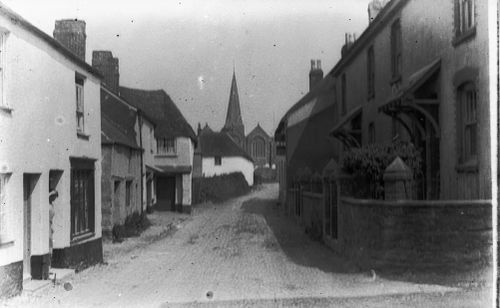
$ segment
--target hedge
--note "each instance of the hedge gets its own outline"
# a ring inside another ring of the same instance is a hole
[[[238,172],[210,177],[197,178],[193,178],[192,184],[193,200],[194,204],[210,201],[215,202],[220,202],[239,196],[246,194],[250,191],[250,188],[242,173]]]

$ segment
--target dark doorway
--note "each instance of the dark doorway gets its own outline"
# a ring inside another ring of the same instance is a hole
[[[175,192],[176,184],[174,176],[168,176],[166,177],[159,177],[157,180],[157,209],[165,211],[169,210],[171,211],[175,211]]]

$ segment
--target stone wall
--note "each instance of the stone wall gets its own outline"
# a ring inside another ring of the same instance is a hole
[[[457,268],[461,270],[475,268],[488,264],[492,257],[492,206],[491,201],[386,201],[346,198],[342,198],[339,207],[340,237],[342,248],[342,254],[356,262],[361,268],[381,268],[400,269],[407,268],[423,270]]]

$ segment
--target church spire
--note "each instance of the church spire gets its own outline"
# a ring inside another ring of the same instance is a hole
[[[233,74],[232,79],[229,99],[227,112],[225,124],[222,131],[227,133],[239,144],[243,147],[244,137],[244,127],[242,119],[236,79],[234,65],[233,63]]]

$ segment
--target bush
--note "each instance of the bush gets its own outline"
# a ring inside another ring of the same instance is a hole
[[[242,173],[238,172],[206,178],[197,178],[193,179],[193,203],[199,203],[209,201],[216,202],[220,202],[239,196],[246,194],[251,190]]]
[[[124,238],[136,236],[140,235],[140,233],[147,229],[151,224],[147,217],[146,213],[140,214],[138,212],[134,212],[133,214],[127,217],[123,225],[115,225],[112,230],[113,242],[121,242]]]
[[[372,144],[364,146],[360,148],[352,148],[346,152],[341,163],[343,171],[353,176],[352,184],[357,187],[352,190],[358,193],[357,197],[369,197],[379,199],[384,198],[383,179],[383,175],[385,170],[394,159],[399,156],[408,166],[413,172],[414,180],[422,175],[422,161],[420,152],[410,143],[399,141],[391,144]]]

